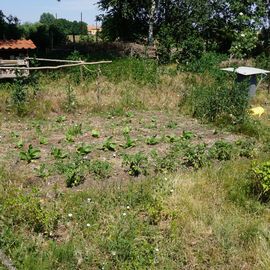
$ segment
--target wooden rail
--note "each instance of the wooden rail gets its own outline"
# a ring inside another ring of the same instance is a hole
[[[112,61],[106,61],[92,62],[88,62],[78,61],[77,63],[64,65],[55,66],[51,66],[35,67],[10,67],[4,66],[6,67],[0,67],[0,70],[36,70],[54,70],[68,67],[72,67],[88,65],[92,65],[107,64],[112,63]]]

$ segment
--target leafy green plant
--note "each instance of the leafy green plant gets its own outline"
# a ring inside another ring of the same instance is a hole
[[[180,141],[181,138],[180,138],[177,136],[173,134],[174,135],[167,135],[164,137],[164,141],[170,143],[174,143]]]
[[[232,144],[228,142],[222,141],[216,141],[209,151],[211,158],[216,159],[222,161],[230,160],[233,156],[234,152],[234,148]]]
[[[62,123],[66,121],[66,117],[65,116],[61,116],[61,115],[57,117],[56,120],[57,123]]]
[[[106,151],[107,150],[111,151],[115,151],[116,149],[116,143],[113,142],[112,139],[114,137],[110,136],[111,137],[107,138],[103,144],[102,149]]]
[[[183,131],[182,136],[183,139],[188,140],[189,140],[195,137],[195,134],[191,131]]]
[[[125,126],[123,130],[123,134],[126,135],[128,135],[130,133],[131,129],[129,126]]]
[[[206,150],[206,144],[199,144],[194,146],[190,146],[185,150],[184,159],[184,165],[190,167],[197,169],[201,168],[208,164],[208,156]]]
[[[39,136],[39,141],[41,145],[47,145],[48,143],[48,139],[45,137],[41,136],[40,138]]]
[[[160,139],[156,136],[158,135],[156,135],[146,138],[146,144],[151,145],[155,145],[159,143],[160,141]]]
[[[65,159],[68,155],[67,153],[63,152],[64,151],[59,148],[53,147],[52,147],[51,151],[51,155],[53,155],[55,159]]]
[[[255,150],[256,142],[253,140],[245,139],[247,140],[239,140],[235,143],[239,150],[239,155],[240,157],[253,158],[255,155]]]
[[[90,171],[94,174],[95,177],[99,179],[105,179],[109,177],[111,172],[112,167],[110,163],[108,161],[94,160],[92,162],[91,160],[89,167]]]
[[[167,125],[166,127],[172,129],[176,129],[177,127],[177,123],[173,121],[170,121]]]
[[[75,137],[83,134],[82,131],[82,124],[77,124],[75,125],[70,127],[67,131],[65,135],[66,138],[65,138],[67,142],[73,142],[75,141]]]
[[[125,149],[131,148],[136,146],[136,141],[131,138],[130,135],[125,135],[126,142],[124,143],[126,144],[119,145]]]
[[[91,153],[93,149],[92,145],[84,144],[84,143],[77,148],[77,153],[81,155],[86,155],[90,153],[90,151]]]
[[[50,174],[50,173],[46,165],[47,164],[41,164],[39,167],[34,169],[38,177],[43,178],[45,178],[49,176]]]
[[[68,167],[66,171],[65,170],[66,179],[66,183],[67,187],[71,188],[72,187],[80,185],[85,179],[84,175],[81,173],[79,167],[78,168],[75,164],[74,166]]]
[[[148,158],[141,152],[139,152],[133,155],[129,155],[125,154],[123,157],[123,165],[129,166],[129,171],[128,171],[130,175],[137,177],[141,174],[146,175],[147,173],[147,168]]]
[[[29,163],[34,160],[39,159],[41,156],[41,151],[39,149],[35,148],[30,144],[27,150],[28,151],[21,151],[19,154],[20,159],[23,160],[27,161]]]
[[[69,127],[68,131],[67,129],[67,134],[71,135],[75,137],[76,136],[82,135],[83,134],[82,129],[82,124],[76,124],[73,126]]]
[[[66,141],[72,143],[70,142],[75,142],[75,137],[72,135],[68,133],[66,133],[65,138]]]
[[[253,166],[250,172],[249,181],[249,186],[250,190],[254,195],[258,196],[258,199],[264,202],[266,202],[270,200],[270,161],[259,164]]]
[[[101,137],[100,136],[100,132],[99,131],[94,129],[94,131],[93,129],[91,133],[92,137],[97,138]]]
[[[24,145],[23,139],[21,137],[18,142],[16,144],[16,148],[21,149]]]

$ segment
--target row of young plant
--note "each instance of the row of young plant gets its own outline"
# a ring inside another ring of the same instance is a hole
[[[112,136],[106,138],[102,145],[96,146],[97,145],[83,143],[78,145],[75,153],[69,153],[60,148],[52,146],[51,151],[51,155],[56,162],[52,165],[41,164],[35,171],[38,177],[44,178],[48,177],[54,172],[65,176],[67,187],[72,187],[81,184],[90,173],[96,179],[105,179],[111,176],[113,168],[112,164],[108,161],[93,159],[89,156],[94,150],[110,151],[115,152],[119,149],[119,155],[122,159],[122,163],[129,175],[136,177],[143,175],[166,173],[172,173],[184,168],[193,168],[197,170],[216,161],[226,161],[240,157],[251,158],[255,157],[259,150],[254,139],[240,140],[233,143],[222,141],[218,141],[211,145],[204,143],[195,143],[192,141],[197,135],[190,131],[184,131],[182,136],[170,135],[159,137],[155,135],[146,138],[145,143],[150,146],[162,143],[169,143],[170,147],[165,154],[161,154],[156,149],[152,149],[149,154],[139,151],[134,154],[129,154],[125,153],[125,149],[134,148],[138,145],[139,140],[133,139],[130,134],[131,128],[127,126],[123,130],[123,135],[125,142],[119,145],[114,141]],[[21,150],[19,154],[21,160],[30,162],[41,157],[41,150],[30,145],[26,150]],[[82,124],[72,126],[68,129],[65,135],[65,141],[68,143],[75,143],[76,137],[83,134]],[[99,138],[101,133],[97,130],[92,130],[91,134],[93,138]],[[20,138],[15,147],[22,149],[25,145]],[[41,136],[39,139],[40,144],[47,144],[48,140]],[[41,135],[40,127],[37,124],[36,129],[37,134]],[[266,192],[268,187],[264,189],[265,183],[261,182],[262,189]],[[118,157],[114,152],[113,157]]]

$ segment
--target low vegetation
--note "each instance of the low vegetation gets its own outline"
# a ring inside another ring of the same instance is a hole
[[[244,85],[235,85],[234,79],[215,71],[179,71],[178,66],[158,66],[155,61],[140,59],[122,59],[102,68],[98,77],[95,68],[84,72],[84,80],[80,82],[80,72],[75,68],[70,72],[38,74],[38,88],[25,80],[19,88],[17,82],[2,82],[0,94],[1,123],[0,138],[0,248],[11,260],[18,269],[91,269],[267,269],[270,262],[268,225],[269,215],[269,150],[269,120],[266,85],[262,85],[257,97],[250,103],[245,94]],[[248,107],[265,103],[266,113],[260,119],[249,115]],[[23,95],[14,95],[15,91],[19,93],[23,89]]]

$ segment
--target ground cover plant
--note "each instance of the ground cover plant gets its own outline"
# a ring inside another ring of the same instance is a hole
[[[42,90],[32,99],[32,85],[25,84],[26,100],[23,113],[18,115],[17,109],[9,104],[9,90],[13,84],[1,83],[0,116],[0,249],[18,269],[135,269],[268,269],[270,255],[268,226],[269,214],[269,105],[265,105],[267,112],[261,119],[251,116],[245,111],[250,106],[243,97],[234,101],[236,93],[226,97],[226,85],[232,90],[232,80],[226,77],[216,90],[219,75],[202,73],[193,74],[177,71],[177,67],[159,67],[150,61],[123,59],[113,65],[122,74],[117,80],[117,72],[107,67],[102,70],[97,83],[94,75],[86,72],[84,81],[76,80],[64,73],[40,74],[39,83]],[[257,99],[267,101],[267,95],[263,91]],[[71,90],[67,98],[67,80]],[[145,69],[151,74],[150,79],[144,74]],[[73,94],[77,105],[72,107]],[[123,63],[126,70],[121,72]]]

